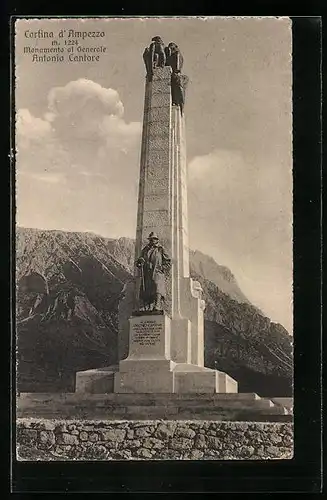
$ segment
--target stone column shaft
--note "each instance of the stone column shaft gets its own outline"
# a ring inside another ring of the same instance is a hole
[[[180,279],[189,276],[189,252],[188,245],[186,172],[185,131],[184,118],[181,114],[179,107],[171,105],[171,71],[169,67],[156,69],[151,82],[147,81],[145,89],[144,117],[141,152],[138,208],[136,238],[135,259],[139,256],[142,248],[147,242],[147,236],[151,231],[155,231],[172,258],[172,265],[171,274],[167,283],[169,302],[166,312],[172,317],[180,317]],[[135,277],[137,282],[135,298],[135,309],[138,305],[140,284],[136,270]]]
[[[185,134],[185,120],[178,105],[172,105],[171,90],[171,67],[155,68],[151,81],[146,80],[145,91],[144,118],[141,153],[135,260],[139,257],[141,250],[148,241],[148,236],[151,231],[156,232],[162,244],[170,255],[172,262],[171,271],[166,280],[167,294],[165,305],[165,312],[171,319],[171,350],[172,360],[181,363],[199,362],[203,365],[203,320],[199,307],[200,295],[193,292],[193,283],[189,276],[188,220],[187,205],[187,180]],[[139,310],[140,278],[136,269],[135,273],[134,310]]]

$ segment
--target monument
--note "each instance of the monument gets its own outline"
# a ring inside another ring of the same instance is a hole
[[[125,285],[124,294],[119,309],[119,366],[78,372],[76,378],[76,391],[88,392],[147,393],[237,393],[237,382],[225,373],[204,367],[204,303],[200,283],[190,278],[188,235],[186,150],[185,139],[185,100],[188,77],[182,74],[183,58],[177,45],[171,41],[167,47],[159,36],[155,36],[143,53],[146,75],[143,126],[141,153],[135,255],[135,268],[133,280]]]

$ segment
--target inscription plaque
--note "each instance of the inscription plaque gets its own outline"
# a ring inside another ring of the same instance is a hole
[[[130,334],[129,357],[144,359],[170,359],[170,320],[166,315],[162,314],[161,315],[149,316],[141,316],[130,318]]]
[[[138,344],[142,346],[153,346],[160,342],[160,338],[162,331],[163,325],[154,320],[148,319],[150,320],[143,320],[142,322],[135,324],[132,331],[133,341]]]

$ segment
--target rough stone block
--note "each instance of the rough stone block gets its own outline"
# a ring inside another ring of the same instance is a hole
[[[151,102],[147,104],[146,102],[145,104],[145,108],[144,108],[146,116],[146,121],[149,116],[150,110],[157,108],[161,109],[164,108],[169,108],[169,105],[171,101],[171,96],[170,96],[168,91],[161,91],[159,92],[151,92]],[[163,97],[163,99],[159,99],[159,100],[155,99],[158,97]]]
[[[90,433],[88,438],[90,442],[97,442],[99,439],[99,435],[96,433]]]
[[[210,448],[217,450],[223,449],[222,448],[222,440],[216,437],[211,436],[207,436],[206,441],[207,446],[210,450]]]
[[[143,224],[147,227],[152,228],[156,228],[162,226],[168,225],[169,223],[170,215],[168,211],[168,210],[148,210],[143,212]]]
[[[149,194],[145,196],[144,201],[144,210],[147,211],[159,210],[168,211],[169,207],[167,196],[164,194],[158,193],[160,194]]]
[[[89,370],[76,373],[76,392],[96,394],[99,393],[110,393],[114,391],[114,371],[111,372],[112,368],[98,368],[100,369]]]
[[[59,434],[57,437],[57,442],[58,444],[69,445],[76,445],[78,444],[78,440],[76,436],[66,433],[62,433],[64,434]]]
[[[197,460],[202,458],[204,454],[204,452],[196,449],[194,449],[190,451],[189,457],[190,459]]]
[[[207,444],[206,441],[206,437],[202,434],[198,434],[195,439],[194,444],[195,448],[203,449],[206,448]]]
[[[152,179],[151,183],[147,183],[145,187],[145,194],[147,195],[151,194],[168,193],[168,186],[166,178],[160,177],[157,176]],[[143,219],[143,213],[142,215],[142,221]]]
[[[161,108],[150,108],[149,112],[148,117],[149,122],[164,121],[167,123],[170,123],[170,115],[171,117],[170,108],[168,107],[165,107]]]
[[[122,444],[123,447],[124,445],[124,448],[136,449],[141,447],[141,440],[137,439],[133,439],[129,440],[125,440]]]
[[[140,427],[142,428],[137,428],[135,431],[135,436],[140,437],[148,437],[152,434],[151,433],[148,428],[149,427]]]
[[[166,439],[173,436],[175,428],[176,428],[176,423],[168,423],[164,424],[159,424],[156,430],[154,435],[162,439]]]
[[[193,439],[196,435],[195,431],[190,428],[186,425],[176,429],[176,431],[175,435],[177,436],[184,437],[188,438]]]
[[[34,445],[37,440],[37,430],[23,429],[18,429],[17,432],[17,437],[23,445]]]
[[[165,78],[159,81],[155,81],[152,86],[152,103],[153,101],[153,97],[157,94],[166,94],[170,95],[171,91],[170,86],[170,78]]]
[[[120,459],[131,459],[132,457],[132,452],[129,450],[116,450],[115,454],[115,458]]]
[[[268,456],[275,458],[278,458],[280,454],[279,448],[276,446],[272,446],[274,445],[267,447],[266,451],[267,451]]]
[[[79,439],[82,441],[87,441],[88,439],[88,433],[84,431],[82,431],[79,436]]]
[[[150,459],[152,458],[152,454],[149,449],[143,448],[139,448],[141,449],[137,450],[136,455],[141,458]]]
[[[193,445],[193,441],[192,439],[184,438],[177,438],[174,437],[169,440],[169,448],[178,451],[186,450],[191,449]]]
[[[157,145],[158,138],[154,138],[153,142],[149,148],[148,156],[148,160],[146,170],[146,182],[152,182],[152,177],[163,178],[167,180],[167,187],[168,185],[168,168],[164,168],[169,166],[169,150],[161,150],[156,147]],[[166,194],[167,202],[169,197]]]
[[[152,85],[153,86],[157,84],[158,80],[167,79],[170,81],[171,75],[171,69],[169,66],[165,66],[163,67],[159,67],[155,68],[153,72]]]
[[[151,438],[146,438],[143,442],[143,447],[150,449],[160,449],[164,448],[165,445],[164,445],[163,441],[155,438],[149,437]]]
[[[55,444],[55,436],[53,432],[51,431],[40,431],[40,437],[39,435],[40,443],[41,443],[45,445],[51,445]]]
[[[168,146],[169,148],[170,140],[170,131],[168,127],[156,127],[150,128],[149,133],[149,149],[153,146],[155,150],[156,148],[156,143],[157,141],[162,139],[166,141],[167,148]]]
[[[40,429],[43,430],[47,431],[51,431],[55,430],[56,426],[57,425],[53,422],[48,420],[44,420],[40,426]]]
[[[120,429],[111,429],[109,430],[105,430],[101,432],[101,440],[104,441],[111,441],[119,443],[124,441],[126,434],[126,430]]]
[[[167,137],[155,136],[151,141],[150,143],[148,140],[148,148],[149,152],[152,151],[160,151],[162,155],[162,152],[167,152],[167,147],[169,144]]]
[[[169,137],[170,133],[169,121],[161,120],[159,121],[153,121],[149,123],[149,133],[150,141],[152,136]],[[157,107],[157,112],[159,112],[158,108]]]

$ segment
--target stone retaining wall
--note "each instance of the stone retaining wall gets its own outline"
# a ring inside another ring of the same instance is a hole
[[[17,422],[17,460],[24,460],[136,460],[183,459],[194,460],[205,459],[214,460],[291,459],[293,454],[293,425],[289,423],[265,422],[189,421],[112,421],[78,420],[53,420],[20,418]]]

